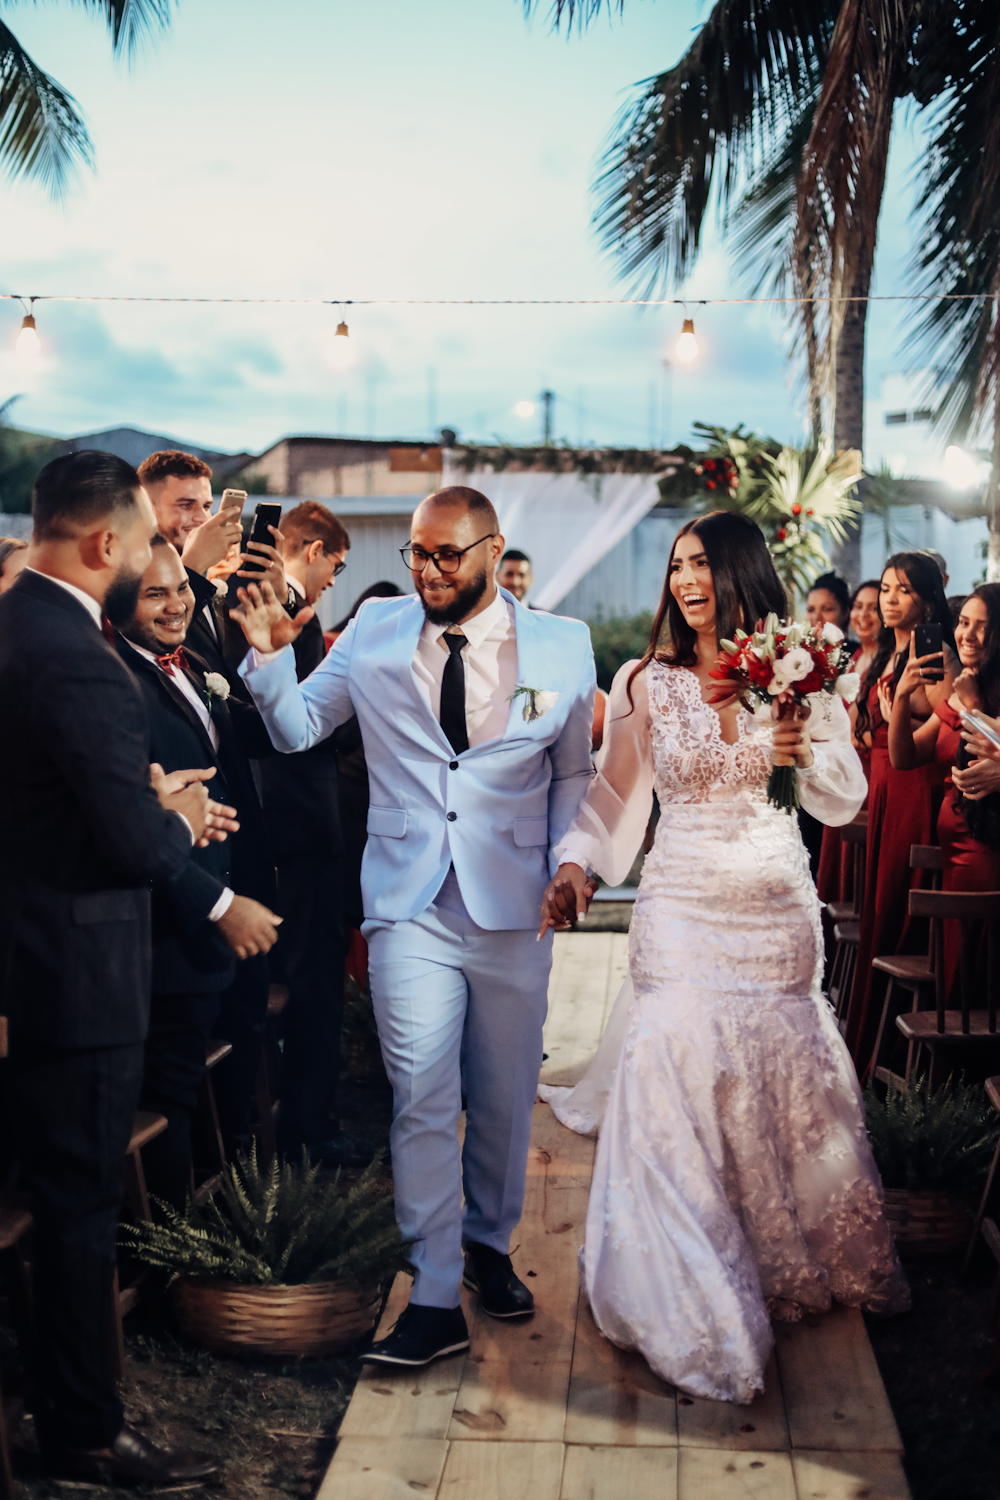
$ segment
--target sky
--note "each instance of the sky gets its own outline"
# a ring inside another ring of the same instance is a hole
[[[129,66],[113,59],[108,33],[84,8],[52,2],[9,6],[4,17],[35,61],[74,94],[96,145],[96,171],[82,169],[63,203],[53,203],[37,185],[0,180],[0,293],[341,299],[343,306],[207,306],[39,302],[35,309],[43,353],[30,365],[12,349],[23,309],[0,302],[0,402],[17,394],[17,424],[66,435],[118,426],[136,426],[214,449],[259,452],[287,433],[426,438],[447,424],[468,441],[538,441],[541,389],[555,391],[555,437],[569,442],[648,446],[690,440],[693,420],[747,426],[790,442],[802,439],[804,404],[788,363],[786,322],[764,307],[691,307],[701,352],[695,365],[663,367],[681,330],[682,309],[347,306],[363,299],[616,298],[629,292],[592,230],[592,182],[611,123],[635,82],[676,62],[707,10],[700,0],[628,0],[622,17],[605,15],[584,33],[552,34],[545,8],[526,21],[521,0],[283,0],[180,0],[172,25]],[[919,125],[902,113],[895,131],[876,267],[877,292],[905,291]],[[901,368],[899,331],[906,315],[891,305],[871,308],[867,378],[873,394],[883,376]],[[739,296],[744,290],[711,228],[685,297]],[[342,314],[350,326],[349,340],[334,337]]]

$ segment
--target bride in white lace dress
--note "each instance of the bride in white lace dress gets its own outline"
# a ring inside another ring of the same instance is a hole
[[[867,788],[841,700],[816,694],[808,722],[759,723],[733,699],[714,708],[706,701],[719,640],[786,604],[760,529],[739,515],[721,512],[685,525],[675,543],[653,641],[666,617],[672,648],[621,668],[611,690],[602,767],[559,850],[560,870],[546,893],[542,923],[556,925],[588,905],[587,867],[620,884],[639,849],[655,786],[662,814],[645,864],[629,933],[631,994],[623,993],[592,1070],[576,1090],[543,1090],[570,1128],[592,1131],[605,1102],[580,1267],[597,1327],[620,1347],[638,1349],[661,1377],[693,1395],[746,1403],[760,1390],[773,1339],[770,1317],[791,1319],[838,1302],[884,1312],[905,1310],[910,1298],[883,1212],[882,1189],[866,1135],[856,1074],[820,985],[822,943],[818,900],[795,819],[767,804],[765,790],[773,754],[795,755],[803,807],[827,824],[846,824],[861,806]]]

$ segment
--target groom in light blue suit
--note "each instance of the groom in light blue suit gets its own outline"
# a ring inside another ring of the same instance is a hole
[[[592,776],[590,747],[595,675],[588,630],[582,623],[526,609],[493,581],[504,543],[492,504],[476,490],[453,486],[428,497],[416,510],[405,555],[418,595],[366,602],[320,666],[298,685],[290,643],[309,611],[290,619],[265,586],[241,591],[242,608],[234,613],[253,647],[240,669],[278,750],[303,751],[356,712],[361,726],[371,791],[362,885],[373,1000],[383,1054],[395,1097],[391,1140],[397,1217],[417,1271],[410,1304],[387,1338],[373,1345],[362,1358],[392,1365],[418,1365],[469,1345],[459,1283],[476,1288],[483,1310],[495,1317],[525,1317],[534,1310],[531,1294],[515,1275],[508,1255],[510,1235],[520,1217],[551,960],[551,933],[536,942],[541,896],[555,866],[551,853],[569,826]],[[468,1106],[464,1151],[456,1136],[464,1086]]]

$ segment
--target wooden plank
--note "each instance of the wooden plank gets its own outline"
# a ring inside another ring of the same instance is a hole
[[[531,1142],[527,1170],[527,1176],[573,1176],[589,1182],[592,1175],[597,1137],[582,1136],[570,1130],[559,1121],[548,1104],[536,1100],[533,1110]]]
[[[569,1390],[565,1435],[566,1443],[631,1447],[675,1447],[677,1443],[677,1410],[674,1389],[656,1376],[639,1353],[618,1349],[599,1333],[585,1298],[581,1297]]]
[[[414,1500],[414,1494],[423,1494],[430,1500],[437,1494],[448,1451],[446,1441],[404,1437],[393,1439],[341,1438],[334,1457],[317,1494],[316,1500]]]
[[[791,1456],[799,1500],[910,1500],[910,1492],[899,1455],[893,1453],[795,1452]]]
[[[390,1439],[409,1437],[415,1439],[444,1439],[447,1434],[467,1355],[463,1353],[414,1370],[392,1370],[384,1366],[364,1366],[340,1428],[341,1437]],[[406,1305],[413,1284],[411,1278],[400,1272],[395,1281],[377,1332],[377,1337],[385,1337]],[[471,1294],[463,1289],[463,1306],[471,1328],[475,1316]]]
[[[837,1306],[822,1316],[806,1316],[799,1324],[775,1324],[776,1353],[793,1449],[903,1453],[902,1444],[868,1337],[860,1310]]]
[[[678,1451],[677,1500],[791,1500],[797,1500],[790,1456],[786,1453],[760,1452],[737,1453],[725,1450],[682,1448]]]
[[[510,1500],[558,1500],[564,1452],[562,1443],[522,1442],[453,1442],[450,1448],[439,1491],[440,1500]]]
[[[679,1395],[677,1407],[679,1442],[681,1446],[724,1449],[731,1451],[784,1451],[791,1447],[776,1359],[773,1352],[765,1371],[765,1389],[749,1406]]]
[[[675,1449],[586,1446],[568,1446],[566,1450],[560,1500],[677,1500],[677,1458]]]
[[[529,1322],[509,1322],[478,1315],[448,1435],[453,1440],[562,1441],[579,1296],[577,1252],[583,1236],[589,1189],[588,1175],[568,1175],[553,1169],[543,1148],[527,1181],[524,1214],[512,1237],[512,1259],[518,1273],[536,1296],[536,1312]],[[568,1149],[577,1150],[572,1133],[563,1131]],[[548,1106],[535,1106],[543,1118]]]

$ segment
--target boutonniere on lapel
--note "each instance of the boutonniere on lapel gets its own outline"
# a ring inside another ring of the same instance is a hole
[[[523,696],[525,700],[523,707],[523,718],[525,722],[532,723],[544,716],[555,704],[559,697],[559,692],[534,688],[526,686],[519,686],[508,700],[512,702]]]
[[[228,578],[218,577],[212,580],[215,591],[216,601],[223,601],[228,598],[229,586],[229,582]]]
[[[224,703],[230,695],[230,685],[226,677],[219,673],[209,672],[204,675],[205,689],[205,696],[208,708],[211,713],[214,699]]]

